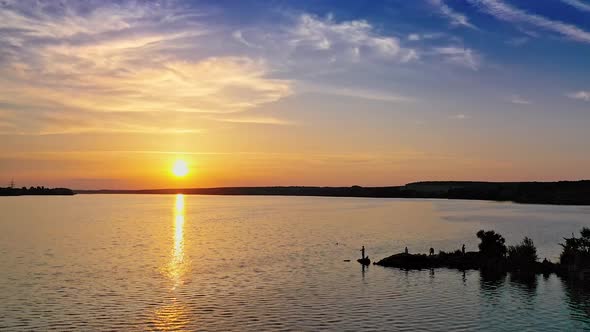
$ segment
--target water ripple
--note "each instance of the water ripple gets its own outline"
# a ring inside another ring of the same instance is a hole
[[[424,251],[435,243],[437,249],[450,250],[464,243],[473,248],[473,234],[482,225],[468,222],[470,213],[486,213],[485,224],[499,220],[497,225],[508,238],[521,238],[525,229],[535,226],[524,206],[513,207],[483,202],[450,202],[448,208],[441,202],[402,200],[329,199],[300,197],[114,196],[97,195],[68,198],[32,197],[0,204],[3,217],[0,221],[0,330],[13,331],[104,331],[442,331],[529,331],[590,330],[590,293],[587,286],[564,281],[554,276],[523,280],[513,276],[487,276],[475,271],[436,270],[406,271],[371,266],[363,270],[354,260],[361,244],[368,245],[371,257],[381,257],[409,246],[414,250]],[[564,214],[574,222],[560,224],[556,230],[546,229],[543,235],[547,243],[558,243],[561,236],[576,231],[584,211],[560,208],[545,211],[544,221],[553,217],[557,222]],[[41,215],[32,208],[38,200],[51,200]],[[553,258],[557,245],[542,245],[538,249]],[[539,213],[530,208],[531,216]]]

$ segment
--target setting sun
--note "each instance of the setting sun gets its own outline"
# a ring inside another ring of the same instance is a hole
[[[176,160],[174,164],[172,169],[172,173],[177,177],[183,177],[187,175],[189,170],[188,169],[188,164],[183,160]]]

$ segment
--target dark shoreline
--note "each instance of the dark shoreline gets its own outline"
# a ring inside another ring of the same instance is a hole
[[[17,188],[8,187],[6,188],[0,188],[0,196],[72,196],[77,194],[73,190],[66,188],[55,188],[35,187],[25,188],[27,187]]]
[[[456,199],[471,200],[503,201],[528,204],[571,205],[590,205],[590,179],[580,181],[540,182],[480,182],[458,181],[420,182],[407,184],[403,186],[369,187],[354,186],[350,187],[320,187],[298,186],[248,187],[189,188],[167,189],[120,190],[76,190],[75,192],[81,194],[173,194],[206,195],[299,196],[342,197],[390,198]]]
[[[590,228],[584,227],[580,232],[580,237],[576,237],[572,232],[572,238],[563,238],[564,242],[559,244],[562,248],[558,264],[545,259],[540,262],[533,240],[525,236],[521,243],[514,245],[506,246],[504,237],[494,231],[488,231],[480,230],[475,234],[480,241],[478,245],[479,251],[465,252],[465,245],[453,252],[440,251],[436,255],[432,247],[428,254],[410,254],[407,247],[404,252],[392,255],[375,262],[374,265],[397,268],[408,270],[416,270],[442,268],[462,270],[478,270],[483,273],[494,274],[504,274],[509,273],[523,275],[530,275],[541,274],[547,276],[553,273],[562,277],[590,281]],[[362,254],[364,258],[365,249],[363,245]]]

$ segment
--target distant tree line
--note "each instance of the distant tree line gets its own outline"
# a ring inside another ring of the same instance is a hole
[[[123,194],[175,194],[179,193],[188,194],[219,195],[268,195],[291,196],[363,197],[386,198],[430,198],[453,199],[470,199],[500,201],[511,201],[520,203],[547,204],[590,205],[590,181],[531,182],[479,182],[457,181],[442,181],[438,182],[421,182],[411,183],[403,186],[369,187],[354,186],[346,187],[318,187],[296,186],[253,187],[186,188],[176,189],[124,190],[82,190],[78,193]]]
[[[35,195],[75,195],[75,192],[70,189],[66,188],[47,188],[43,186],[39,186],[35,187],[31,186],[31,187],[14,188],[10,187],[0,188],[0,196],[12,196]]]

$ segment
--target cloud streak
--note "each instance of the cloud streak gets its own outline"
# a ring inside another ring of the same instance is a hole
[[[590,4],[585,3],[579,0],[560,0],[563,2],[578,9],[582,11],[590,12]]]
[[[545,30],[554,32],[573,40],[586,43],[590,43],[590,33],[574,25],[549,19],[539,15],[533,14],[512,6],[504,2],[497,0],[467,0],[476,6],[482,11],[491,15],[503,21],[528,24]]]
[[[568,97],[572,99],[579,100],[583,101],[590,102],[590,91],[578,91],[574,92],[571,92],[565,95]]]
[[[522,105],[529,105],[533,103],[529,100],[525,99],[518,95],[512,95],[507,101],[513,104]]]
[[[441,15],[449,19],[450,23],[455,26],[460,26],[467,27],[473,29],[478,29],[474,25],[469,22],[468,18],[464,14],[457,12],[450,7],[442,0],[430,0],[430,3],[435,6],[439,9]]]
[[[439,47],[434,49],[434,53],[444,56],[445,60],[448,62],[454,63],[471,69],[477,71],[480,67],[481,60],[481,56],[477,52],[472,49],[454,46],[448,46],[444,47]]]

